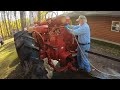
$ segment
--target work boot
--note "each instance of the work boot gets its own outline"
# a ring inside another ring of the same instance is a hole
[[[90,72],[86,72],[86,75],[89,77],[93,77],[93,74],[91,72],[90,70]]]
[[[87,72],[83,69],[79,68],[78,71],[80,73]]]

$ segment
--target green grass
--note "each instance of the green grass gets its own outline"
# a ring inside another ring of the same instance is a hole
[[[91,42],[94,43],[99,44],[97,45],[102,45],[106,47],[114,48],[115,49],[119,49],[120,51],[120,46],[118,45],[117,45],[110,43],[105,42],[97,40],[95,40],[91,39]]]
[[[102,51],[105,55],[105,53],[108,54],[109,54],[116,57],[116,56],[119,57],[120,55],[120,46],[118,45],[113,44],[101,41],[95,40],[92,39],[91,42],[91,47],[92,45],[95,49],[97,46],[97,50],[100,51]]]
[[[14,39],[12,37],[11,39],[5,40],[5,44],[2,46],[0,46],[0,79],[4,79],[5,78],[14,70],[15,70],[15,69],[18,64],[14,64],[16,65],[12,64],[17,60],[18,60],[18,55],[17,55],[14,43]]]

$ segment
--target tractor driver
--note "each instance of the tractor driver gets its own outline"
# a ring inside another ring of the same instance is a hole
[[[77,49],[78,50],[77,57],[79,67],[79,71],[80,70],[87,72],[89,75],[91,70],[91,69],[88,59],[88,53],[84,51],[87,51],[85,50],[89,51],[90,47],[90,28],[88,24],[87,23],[87,18],[85,16],[81,15],[80,15],[78,19],[76,21],[80,22],[79,23],[79,25],[72,25],[72,26],[68,24],[65,26],[67,29],[68,30],[73,34],[78,36],[78,41],[79,45]],[[83,55],[84,53],[84,57]]]

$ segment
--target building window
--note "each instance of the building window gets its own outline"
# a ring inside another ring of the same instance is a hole
[[[112,21],[111,31],[120,32],[120,21]]]

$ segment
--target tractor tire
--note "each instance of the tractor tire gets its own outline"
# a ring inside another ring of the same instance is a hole
[[[24,71],[25,79],[48,79],[47,75],[47,71],[44,66],[44,61],[39,58],[39,51],[38,47],[35,46],[35,42],[34,38],[33,38],[31,33],[29,33],[26,31],[20,31],[14,35],[14,37],[15,45],[18,56],[20,59],[20,63]]]

